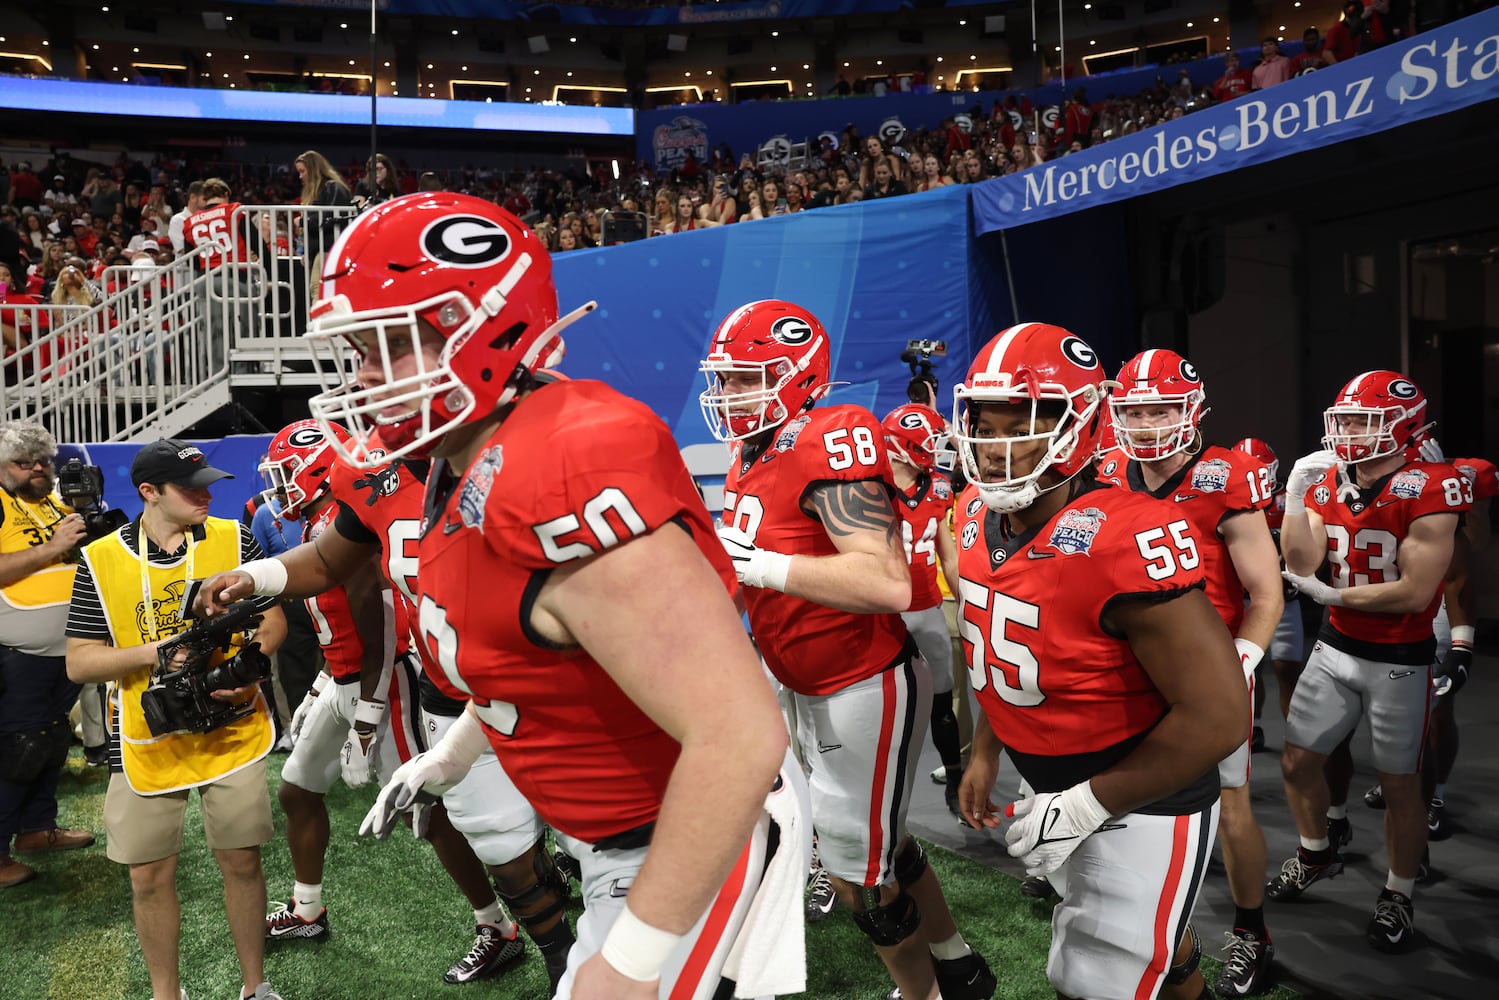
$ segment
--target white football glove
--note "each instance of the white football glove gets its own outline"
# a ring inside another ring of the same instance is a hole
[[[365,734],[370,743],[367,748],[358,730],[351,728],[347,739],[342,748],[340,759],[342,779],[348,787],[359,787],[367,784],[371,781],[372,753],[375,744],[372,734]]]
[[[1446,462],[1443,450],[1436,438],[1429,436],[1423,436],[1418,445],[1418,452],[1422,461],[1432,463],[1442,463]]]
[[[318,700],[319,692],[315,688],[310,690],[294,712],[289,726],[286,733],[294,747],[298,739],[312,708]]]
[[[1241,660],[1241,664],[1246,682],[1252,677],[1259,663],[1262,659],[1265,651],[1254,643],[1244,638],[1235,638],[1234,643]]]
[[[1321,450],[1299,458],[1295,463],[1286,481],[1286,513],[1291,514],[1305,513],[1305,493],[1324,471],[1340,464],[1336,452],[1329,450]]]
[[[1298,591],[1322,606],[1342,606],[1343,596],[1341,591],[1312,576],[1301,576],[1284,569],[1281,577]]]
[[[1008,853],[1013,857],[1021,859],[1028,875],[1049,875],[1061,867],[1087,836],[1099,829],[1111,816],[1092,792],[1088,782],[1084,781],[1061,792],[1043,793],[1013,802],[1006,811],[1015,821],[1005,832]]]
[[[411,812],[413,834],[419,838],[425,837],[433,804],[465,777],[489,743],[480,724],[470,711],[465,711],[434,747],[413,757],[396,769],[363,820],[358,834],[387,839],[403,812]]]
[[[716,529],[721,542],[734,564],[737,579],[747,586],[784,591],[792,556],[757,548],[749,536],[737,528],[720,523]]]

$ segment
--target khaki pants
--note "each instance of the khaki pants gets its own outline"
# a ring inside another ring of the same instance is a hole
[[[111,774],[104,810],[108,858],[122,864],[143,864],[157,861],[181,853],[185,813],[191,789],[144,797],[133,790],[122,773]],[[236,849],[262,845],[270,841],[273,831],[265,758],[196,789],[200,795],[207,845],[214,850]]]

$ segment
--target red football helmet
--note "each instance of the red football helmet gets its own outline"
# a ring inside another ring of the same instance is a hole
[[[817,402],[830,388],[830,343],[822,324],[809,310],[782,300],[760,300],[740,307],[726,317],[713,334],[707,357],[700,366],[709,387],[698,397],[706,421],[715,438],[724,442],[741,440],[777,427]],[[749,388],[726,385],[726,377],[749,376],[759,384]]]
[[[333,423],[326,428],[315,420],[301,420],[288,425],[274,437],[259,470],[266,478],[270,488],[266,492],[267,501],[275,497],[283,501],[282,515],[291,520],[299,519],[304,508],[326,493],[335,456],[333,442],[340,441],[347,447],[349,434],[342,426]]]
[[[1418,436],[1430,426],[1423,422],[1427,400],[1417,386],[1399,372],[1377,370],[1361,374],[1348,383],[1339,393],[1332,405],[1324,411],[1325,431],[1323,446],[1334,451],[1343,463],[1356,464],[1395,455],[1418,443]]]
[[[1130,458],[1139,461],[1161,461],[1194,445],[1205,399],[1202,383],[1194,366],[1174,351],[1151,348],[1129,360],[1121,370],[1109,401],[1117,446]],[[1151,406],[1179,407],[1179,417],[1166,426],[1130,426],[1146,422],[1135,417],[1136,408]]]
[[[336,422],[346,423],[353,432],[349,443],[334,439],[334,447],[355,465],[365,469],[406,455],[424,455],[445,434],[461,424],[485,419],[523,388],[531,371],[555,364],[563,354],[562,329],[595,306],[591,302],[560,319],[548,252],[529,228],[490,201],[450,192],[428,192],[395,198],[356,218],[325,255],[319,300],[312,306],[307,336],[317,345],[332,345],[335,373],[342,369],[341,345],[352,345],[366,373],[374,367],[382,373],[366,386],[351,377],[310,400],[312,415],[327,428]],[[376,459],[366,457],[362,445],[376,426],[389,453]]]
[[[906,403],[891,411],[881,423],[887,448],[892,459],[898,460],[929,474],[938,467],[947,432],[945,421],[935,410],[923,404]]]
[[[1258,438],[1248,437],[1239,441],[1234,445],[1232,450],[1244,453],[1254,458],[1269,470],[1271,480],[1278,483],[1278,459],[1275,452],[1268,443]]]
[[[1095,457],[1102,430],[1102,407],[1109,384],[1092,348],[1080,338],[1059,327],[1029,322],[1001,331],[978,353],[963,383],[955,387],[955,406],[951,433],[960,454],[967,479],[976,486],[988,508],[1009,513],[1032,505],[1041,494],[1065,483],[1087,468]],[[979,436],[976,426],[985,403],[1029,404],[1029,432],[1009,437]],[[1046,451],[1030,471],[1016,475],[1011,469],[1011,448],[1038,441],[1046,444]],[[991,474],[997,466],[1004,477],[986,479],[980,469],[979,450],[1004,448],[1002,465],[986,455]],[[1044,418],[1042,403],[1061,403],[1061,414],[1055,425],[1038,429],[1038,418]],[[1042,488],[1038,481],[1050,470],[1060,474],[1060,481]]]

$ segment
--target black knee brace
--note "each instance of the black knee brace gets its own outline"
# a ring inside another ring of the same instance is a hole
[[[908,838],[896,855],[894,861],[894,873],[899,885],[904,889],[914,884],[927,871],[927,860],[925,852],[921,845],[912,838]]]
[[[1178,985],[1184,982],[1198,969],[1201,956],[1200,938],[1189,925],[1187,932],[1192,937],[1192,950],[1190,955],[1180,964],[1169,966],[1164,979],[1166,985]]]
[[[883,906],[878,905],[879,886],[861,888],[861,905],[867,907],[861,912],[853,912],[852,917],[857,926],[876,946],[885,947],[897,945],[916,933],[920,925],[920,915],[913,899],[902,889],[890,903]],[[872,897],[874,905],[869,906]]]
[[[525,855],[491,871],[493,885],[498,895],[528,932],[565,910],[569,893],[566,879],[544,847],[544,841],[540,841],[527,852],[531,855],[529,867],[525,863]]]

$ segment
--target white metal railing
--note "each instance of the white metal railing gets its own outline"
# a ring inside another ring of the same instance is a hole
[[[247,221],[269,239],[241,250],[200,247],[164,267],[112,266],[100,276],[105,298],[93,307],[0,303],[0,325],[18,348],[6,356],[0,388],[0,418],[41,420],[61,440],[95,442],[176,433],[231,401],[230,386],[317,382],[312,355],[302,340],[317,249],[330,246],[338,224],[354,214],[352,209],[303,208],[299,206],[243,206],[230,220],[236,230]],[[215,252],[224,259],[205,272],[204,259]],[[318,232],[309,240],[308,226]]]

